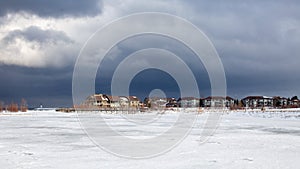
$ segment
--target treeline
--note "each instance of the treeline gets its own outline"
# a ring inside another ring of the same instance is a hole
[[[3,103],[5,102],[0,101],[0,112],[4,111],[13,112],[19,112],[17,111],[26,112],[28,110],[28,106],[26,100],[24,99],[22,99],[20,104],[18,105],[17,103],[13,102],[12,102],[9,104],[7,105]]]

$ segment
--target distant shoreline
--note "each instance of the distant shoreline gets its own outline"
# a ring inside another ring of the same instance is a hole
[[[145,112],[139,111],[132,111],[131,113],[127,111],[113,111],[115,110],[108,111],[110,110],[104,111],[87,111],[89,110],[83,111],[76,111],[68,112],[58,111],[54,109],[36,110],[29,110],[26,112],[20,112],[22,111],[14,112],[10,112],[6,111],[0,112],[0,115],[17,115],[38,114],[42,114],[50,112],[60,113],[64,114],[73,113],[97,113],[97,112],[105,114],[144,114],[156,112],[163,114],[182,112],[191,113],[200,113],[198,114],[207,113],[214,113],[212,112],[218,113],[216,112],[225,113],[244,113],[242,112],[249,113],[271,113],[290,112],[288,113],[295,112],[300,112],[300,108],[294,108],[278,109],[272,108],[263,110],[261,109],[240,109],[236,110],[224,109],[201,108],[177,108],[175,109],[155,110],[150,110]]]

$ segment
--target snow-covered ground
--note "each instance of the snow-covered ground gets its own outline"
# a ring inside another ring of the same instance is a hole
[[[203,168],[207,169],[212,168],[244,168],[281,169],[286,168],[297,169],[300,165],[300,112],[238,112],[224,113],[222,119],[216,132],[205,144],[199,144],[199,134],[200,129],[196,126],[191,133],[182,143],[167,153],[153,158],[136,160],[117,157],[106,152],[95,146],[82,129],[75,113],[60,113],[52,111],[43,111],[39,112],[33,111],[25,113],[0,113],[0,127],[1,131],[0,142],[0,164],[1,168],[10,169],[49,169],[66,168],[81,169],[85,168],[92,169],[106,168],[119,169],[149,169],[198,169]],[[199,116],[199,121],[204,120],[208,114],[204,113]],[[163,118],[171,118],[177,114],[167,113]],[[114,115],[107,115],[113,124],[114,121]],[[128,125],[126,129],[130,132]]]

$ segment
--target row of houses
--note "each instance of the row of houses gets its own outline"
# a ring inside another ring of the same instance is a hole
[[[112,96],[104,94],[95,94],[88,97],[87,98],[82,105],[87,106],[94,106],[102,108],[129,108],[127,107],[135,108],[139,108],[141,105],[139,98],[138,98],[135,96],[128,96],[130,97],[122,96]]]
[[[295,96],[290,99],[291,98],[287,98],[279,96],[270,97],[266,96],[249,96],[241,100],[242,103],[244,107],[249,108],[261,108],[265,107],[274,108],[296,108],[300,107],[300,100]]]
[[[296,96],[291,99],[287,98],[278,96],[273,97],[261,96],[249,96],[241,100],[235,99],[229,96],[224,97],[218,96],[211,96],[204,98],[187,97],[183,97],[178,99],[174,98],[163,98],[157,97],[145,98],[143,102],[136,96],[112,96],[104,94],[95,94],[88,97],[82,105],[89,106],[94,106],[102,108],[131,108],[135,109],[144,108],[151,108],[153,109],[179,107],[217,107],[240,108],[265,108],[263,107],[276,108],[300,107],[300,102]]]
[[[235,104],[235,100],[232,98],[227,96],[226,98],[222,97],[211,97],[211,96],[204,99],[201,99],[193,97],[185,97],[177,99],[175,98],[163,98],[157,97],[145,98],[143,102],[136,96],[112,96],[104,94],[95,94],[88,97],[87,98],[82,105],[90,107],[91,106],[95,106],[101,108],[144,108],[146,107],[156,109],[170,107],[229,107]]]
[[[208,96],[210,97],[203,98],[187,97],[179,98],[177,101],[175,98],[167,99],[167,102],[166,107],[230,107],[236,104],[236,100],[228,96],[227,97],[213,96]]]

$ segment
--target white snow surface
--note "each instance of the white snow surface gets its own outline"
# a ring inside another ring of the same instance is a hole
[[[95,145],[92,142],[82,129],[75,113],[62,113],[51,111],[32,111],[24,113],[0,113],[0,127],[1,131],[0,142],[0,168],[7,169],[64,169],[68,168],[77,169],[124,169],[187,169],[238,168],[251,169],[255,168],[266,169],[297,169],[300,165],[300,112],[238,112],[224,113],[218,128],[213,136],[204,144],[199,144],[199,135],[201,127],[197,124],[183,142],[173,149],[165,154],[153,158],[136,160],[123,158],[115,156],[104,151]],[[206,119],[207,113],[199,115],[199,121]],[[167,113],[164,118],[171,118],[177,113]],[[113,123],[113,115],[105,115],[110,117]],[[129,132],[131,128],[126,128]]]

